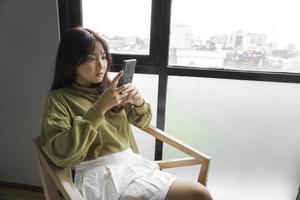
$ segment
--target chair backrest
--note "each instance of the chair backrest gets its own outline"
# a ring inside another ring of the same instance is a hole
[[[82,196],[76,188],[72,180],[71,173],[71,168],[60,168],[56,166],[50,161],[42,150],[40,140],[40,136],[33,139],[33,146],[36,156],[39,171],[46,200],[55,200],[60,199],[59,190],[65,199],[82,200]],[[130,132],[130,141],[131,147],[134,152],[139,153],[137,145],[133,134]]]
[[[40,137],[33,138],[33,146],[36,156],[38,167],[39,172],[46,200],[56,200],[60,199],[59,190],[64,198],[68,200],[83,200],[82,196],[76,188],[72,180],[71,175],[71,170],[68,168],[60,168],[54,165],[47,157],[42,151],[41,146]]]
[[[131,149],[134,151],[132,152],[139,153],[138,147],[134,136],[132,132],[130,130],[129,135]]]

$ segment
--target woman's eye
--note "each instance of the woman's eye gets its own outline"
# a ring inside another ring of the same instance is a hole
[[[106,59],[106,56],[103,56],[100,58],[105,59]]]
[[[96,59],[93,57],[88,57],[89,62],[90,61],[94,61]]]

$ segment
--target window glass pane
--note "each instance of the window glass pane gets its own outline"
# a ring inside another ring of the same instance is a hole
[[[169,59],[169,65],[175,65],[205,68],[230,69],[239,70],[262,71],[289,72],[300,73],[300,29],[297,24],[300,17],[299,6],[299,0],[278,0],[274,1],[260,0],[243,1],[239,0],[211,0],[207,1],[191,0],[187,1],[177,0],[172,1],[171,27]]]
[[[166,131],[202,152],[208,155],[211,159],[208,177],[208,187],[216,200],[261,200],[265,199],[280,200],[286,200],[295,199],[299,187],[300,167],[300,134],[296,131],[300,129],[299,118],[300,85],[294,84],[284,84],[268,82],[245,81],[204,78],[169,76],[168,80],[166,116]],[[186,157],[175,150],[164,144],[163,160]],[[196,180],[197,175],[197,168],[192,171],[180,171],[181,176],[184,172],[186,177],[190,177]]]
[[[151,11],[151,0],[93,0],[82,0],[82,10],[83,26],[91,29],[97,32],[108,42],[112,53],[129,54],[149,54],[150,31]]]

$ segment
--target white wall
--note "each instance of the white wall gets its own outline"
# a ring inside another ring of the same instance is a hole
[[[0,142],[0,181],[20,183],[34,185],[39,185],[40,183],[32,150],[31,139],[40,134],[40,129],[41,117],[46,94],[49,90],[53,73],[54,61],[59,37],[57,13],[57,6],[55,0],[1,0],[0,3],[0,95],[0,133],[1,137]]]

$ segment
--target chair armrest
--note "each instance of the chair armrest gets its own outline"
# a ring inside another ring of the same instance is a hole
[[[201,164],[202,163],[198,160],[194,158],[179,158],[181,159],[164,160],[154,161],[159,165],[160,169],[163,169],[172,168],[188,166]]]
[[[67,200],[83,200],[82,196],[81,195],[72,180],[69,172],[70,168],[61,168],[54,165],[46,156],[42,151],[41,148],[40,141],[40,137],[38,137],[33,140],[34,144],[33,145],[35,152],[36,153],[39,166],[39,170],[41,170],[41,173],[46,173],[54,182],[57,188],[63,195]]]
[[[55,173],[58,178],[58,187],[61,192],[67,194],[63,196],[69,196],[70,198],[70,200],[83,200],[82,196],[81,195],[73,182],[70,176],[69,170],[71,169],[65,168],[65,169],[61,169],[55,170]]]
[[[209,156],[208,156],[174,137],[155,127],[151,125],[147,128],[141,130],[156,138],[166,143],[175,148],[188,155],[192,157],[193,158],[187,159],[180,159],[168,161],[159,161],[158,164],[164,168],[176,167],[183,166],[201,164],[201,168],[199,173],[198,180],[201,184],[206,185],[206,182],[209,164],[210,159]]]
[[[67,168],[60,168],[47,161],[46,161],[45,157],[40,157],[42,163],[43,161],[46,172],[47,171],[52,178],[56,184],[57,187],[61,192],[65,198],[70,198],[70,200],[83,200],[82,196],[81,195],[73,182],[70,176],[69,170],[71,169]]]

